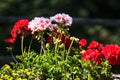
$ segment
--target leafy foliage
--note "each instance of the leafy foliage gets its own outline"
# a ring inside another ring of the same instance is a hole
[[[52,80],[52,79],[56,80],[60,79],[58,80],[81,80],[79,79],[86,80],[94,80],[98,79],[98,80],[111,78],[111,75],[110,70],[111,66],[106,62],[103,62],[101,65],[94,62],[89,61],[85,61],[81,60],[81,59],[80,55],[76,54],[72,55],[74,56],[69,56],[68,60],[62,57],[61,58],[61,53],[59,53],[56,55],[53,53],[52,52],[46,53],[46,55],[37,54],[36,52],[32,51],[28,53],[27,52],[23,55],[16,56],[18,57],[19,62],[15,63],[11,63],[12,65],[12,67],[6,65],[1,68],[0,73],[1,73],[0,78],[5,79],[10,78],[14,79],[18,79],[18,78],[31,80],[32,79],[37,80],[35,79],[46,80]],[[9,77],[7,77],[5,76],[3,75],[7,75]],[[65,54],[64,52],[63,54]]]

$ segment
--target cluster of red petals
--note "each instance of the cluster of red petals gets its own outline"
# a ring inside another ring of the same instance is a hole
[[[84,46],[86,46],[87,42],[87,40],[85,39],[81,39],[78,43],[81,47]]]
[[[87,49],[84,53],[82,57],[82,59],[88,61],[86,60],[91,60],[96,62],[96,63],[100,64],[102,59],[102,55],[101,52],[100,52],[96,49]]]
[[[22,30],[28,31],[29,30],[28,25],[29,21],[26,19],[20,19],[22,20],[18,20],[15,24],[11,32],[12,37],[15,38],[17,37],[17,34],[21,34]]]
[[[84,60],[90,60],[94,61],[99,64],[101,63],[102,59],[102,53],[101,52],[103,48],[103,45],[100,43],[96,41],[92,41],[87,47],[87,50],[83,53],[82,58]],[[81,39],[83,40],[80,40],[78,44],[82,46],[86,46],[87,41],[85,39]]]
[[[95,49],[102,50],[103,46],[102,44],[96,41],[92,41],[89,45],[88,48],[91,49]]]
[[[115,44],[109,44],[111,45],[107,45],[103,48],[102,52],[106,59],[107,59],[109,63],[113,65],[120,64],[120,46],[119,46]]]
[[[17,35],[22,33],[22,31],[29,31],[28,24],[29,21],[26,19],[20,19],[22,20],[18,20],[15,24],[12,30],[11,31],[12,38],[9,38],[4,41],[7,43],[11,43],[11,44],[15,43],[17,36]]]
[[[65,46],[68,47],[69,47],[71,43],[70,38],[68,38],[63,34],[62,33],[61,42],[61,43],[65,43]],[[53,41],[53,37],[52,36],[48,36],[47,41],[48,43],[52,43]],[[58,30],[54,30],[55,34],[56,34],[56,38],[58,38],[60,35],[61,34],[56,31]]]
[[[8,38],[6,39],[5,40],[6,43],[14,44],[16,39],[14,38]]]
[[[86,51],[83,53],[82,58],[84,60],[90,60],[94,61],[99,64],[101,63],[102,57],[103,57],[108,60],[109,64],[113,65],[117,65],[120,64],[120,46],[119,46],[116,44],[112,44],[106,45],[104,48],[102,44],[96,41],[92,41],[88,46]],[[81,44],[80,41],[79,44]]]

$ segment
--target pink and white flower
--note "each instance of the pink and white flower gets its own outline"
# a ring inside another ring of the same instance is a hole
[[[28,25],[28,28],[32,29],[30,30],[34,32],[40,30],[42,31],[47,29],[48,28],[50,27],[48,26],[52,27],[51,24],[51,23],[50,19],[42,17],[35,17],[34,20],[30,21]]]
[[[65,26],[71,26],[73,19],[72,21],[72,17],[71,17],[67,14],[62,13],[61,15],[60,13],[58,14],[54,15],[56,16],[50,17],[51,21],[57,21],[55,22],[60,23],[64,20],[65,20]]]

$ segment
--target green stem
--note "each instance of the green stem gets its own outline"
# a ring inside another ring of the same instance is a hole
[[[43,36],[43,52],[45,55],[45,40]]]
[[[55,55],[57,53],[57,49],[58,43],[56,43],[55,46]]]
[[[14,56],[12,52],[11,51],[11,55],[13,59],[17,64],[18,62]]]
[[[67,59],[69,54],[74,41],[73,39],[72,41],[67,52],[66,59]]]
[[[24,36],[21,36],[21,51],[23,55],[23,44]]]
[[[40,54],[42,54],[42,37],[40,42],[41,44],[40,50]]]
[[[63,47],[62,54],[62,58],[64,62],[65,53],[66,51],[65,48],[65,44]]]
[[[61,43],[62,42],[58,42],[55,46],[55,51],[56,49],[55,53],[57,53],[59,49],[59,47],[58,47]],[[59,34],[58,39],[62,41],[62,34],[60,32],[60,36]]]
[[[30,50],[33,38],[32,37],[29,45],[28,52],[30,52]]]
[[[45,49],[44,38],[45,37],[41,36],[41,46],[40,53],[45,53]]]

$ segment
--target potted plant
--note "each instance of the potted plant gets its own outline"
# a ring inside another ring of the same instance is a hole
[[[120,64],[120,59],[119,61],[120,53],[120,47],[116,44],[112,44],[104,45],[96,41],[93,41],[88,44],[86,39],[79,39],[75,37],[71,37],[69,33],[69,27],[71,26],[72,22],[72,16],[71,18],[68,14],[60,13],[52,17],[48,18],[40,17],[36,17],[32,20],[30,21],[26,19],[22,19],[16,22],[11,32],[12,37],[5,40],[5,42],[11,44],[7,47],[8,51],[12,54],[12,49],[11,45],[15,43],[17,39],[17,38],[21,38],[21,55],[17,55],[16,58],[12,55],[15,61],[16,62],[11,62],[11,66],[6,64],[0,69],[0,79],[11,80],[98,80],[108,80],[112,79],[111,64],[115,65],[116,64]],[[37,40],[39,42],[40,46],[39,52],[31,48],[33,41],[33,40]],[[29,46],[24,46],[24,39],[31,34],[31,40]]]

